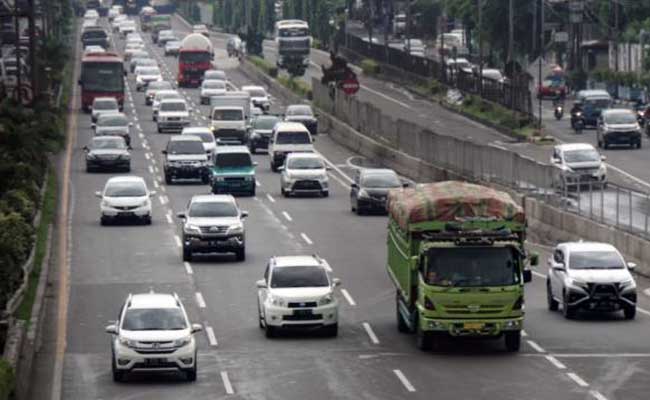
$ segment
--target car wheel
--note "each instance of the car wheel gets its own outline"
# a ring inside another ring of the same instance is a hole
[[[272,172],[276,172],[278,171],[277,167],[275,163],[271,162],[270,167]]]
[[[112,371],[113,381],[116,382],[122,382],[124,379],[125,372],[118,369],[117,368],[115,360],[115,356],[116,355],[112,354]]]
[[[236,250],[235,253],[237,261],[245,261],[246,258],[245,247],[243,247],[241,248]]]
[[[551,311],[557,311],[559,306],[559,302],[555,300],[552,295],[552,291],[550,282],[547,282],[547,301],[548,309]]]
[[[323,330],[325,335],[329,337],[336,337],[338,334],[338,323],[334,323],[336,324],[329,325],[324,327]]]
[[[597,147],[600,148],[602,148],[603,147],[602,142],[599,138],[597,142]]]
[[[131,170],[131,166],[129,163],[125,168],[125,172],[130,172]]]
[[[173,183],[173,180],[170,174],[165,173],[165,183],[168,184],[168,185]]]
[[[626,306],[623,310],[625,319],[630,320],[634,319],[636,314],[636,306]]]
[[[101,216],[100,220],[100,224],[101,226],[105,226],[108,225],[108,218],[104,216]]]
[[[274,338],[276,335],[276,327],[268,325],[266,325],[265,328],[265,336],[268,338]]]
[[[521,331],[511,331],[505,333],[505,345],[508,352],[518,352],[520,348],[521,342]]]
[[[321,193],[322,197],[329,197],[329,192],[327,189],[326,191],[322,191]]]
[[[255,197],[256,195],[256,188],[254,185],[253,187],[250,192],[250,194],[249,192],[250,197]]]
[[[202,183],[204,184],[208,184],[210,181],[210,179],[208,175],[207,174],[203,176],[202,177]]]
[[[196,381],[197,375],[197,366],[198,360],[196,357],[196,352],[195,354],[195,363],[194,367],[185,371],[187,381],[192,382]]]
[[[365,211],[362,209],[363,208],[357,205],[356,210],[356,214],[360,216],[365,214]]]
[[[249,149],[251,153],[252,154],[256,154],[257,152],[255,145],[251,143],[250,145],[249,143]]]
[[[259,327],[260,329],[264,329],[265,326],[263,321],[264,319],[261,313],[261,311],[259,303],[259,298],[258,300],[258,321]]]
[[[287,191],[282,187],[281,188],[281,193],[283,197],[288,197],[289,195]]]
[[[163,132],[161,128],[159,127],[158,126],[157,131],[158,133],[162,133]]]
[[[636,144],[636,148],[639,149],[643,148],[642,147],[642,143],[641,139],[639,139]]]
[[[604,139],[603,142],[603,147],[604,149],[608,149],[609,147],[609,145],[606,139]]]
[[[146,225],[151,225],[152,223],[152,216],[150,215],[148,215],[143,218],[143,223]]]
[[[91,166],[88,164],[86,164],[86,172],[89,173],[93,171]]]
[[[563,297],[563,314],[566,319],[571,319],[575,318],[576,312],[575,308],[568,305],[568,299],[566,293],[565,293]]]
[[[182,254],[182,258],[184,262],[191,262],[192,260],[192,253],[191,249],[187,248],[188,247],[183,246]]]

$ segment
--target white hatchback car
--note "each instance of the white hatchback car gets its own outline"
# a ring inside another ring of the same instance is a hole
[[[614,246],[605,243],[583,242],[560,243],[554,250],[548,261],[549,269],[547,277],[547,298],[549,310],[554,311],[562,305],[563,313],[566,318],[574,318],[578,310],[611,312],[622,310],[626,319],[635,319],[637,298],[636,281],[630,272],[637,266],[633,263],[626,262],[622,256]]]
[[[607,167],[605,163],[606,157],[600,154],[593,145],[585,143],[568,143],[555,146],[551,158],[551,163],[559,169],[559,179],[558,186],[562,188],[568,188],[572,186],[587,185],[599,186],[605,188],[607,185]]]
[[[325,197],[329,196],[329,180],[327,170],[329,169],[321,156],[315,153],[304,153],[296,152],[287,155],[284,165],[278,168],[281,170],[281,192],[284,197],[295,194],[316,194]]]
[[[141,91],[145,90],[147,86],[150,82],[163,81],[162,74],[158,66],[139,66],[135,68],[136,84],[136,90]]]
[[[340,279],[330,278],[326,261],[316,256],[284,256],[270,258],[264,274],[264,278],[256,283],[258,290],[258,311],[260,328],[265,329],[266,337],[273,337],[279,328],[322,328],[329,336],[336,336],[338,332],[338,301],[334,294],[334,290],[340,283]]]
[[[183,99],[183,97],[178,91],[169,89],[171,90],[160,90],[156,92],[153,98],[152,103],[152,120],[157,122],[157,117],[159,110],[161,102],[166,99]]]
[[[91,109],[91,119],[93,123],[97,122],[100,115],[105,114],[111,114],[120,112],[118,101],[113,97],[96,97],[93,101]]]
[[[110,178],[105,185],[104,189],[95,193],[96,197],[101,198],[100,209],[101,216],[100,221],[101,225],[105,225],[111,221],[120,220],[130,220],[137,219],[148,225],[152,223],[152,206],[151,197],[157,193],[148,189],[145,181],[142,177],[134,176],[121,176]]]
[[[179,371],[184,372],[188,381],[195,381],[197,376],[197,346],[193,335],[202,330],[202,325],[190,323],[185,309],[177,294],[150,293],[129,295],[122,307],[117,321],[105,328],[106,332],[112,335],[111,346],[111,361],[113,380],[117,382],[122,381],[127,373],[134,371],[145,371],[168,372]]]

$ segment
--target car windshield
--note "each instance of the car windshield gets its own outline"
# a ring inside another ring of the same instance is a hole
[[[163,102],[160,107],[161,111],[186,111],[186,104],[183,102]]]
[[[275,125],[279,120],[278,118],[270,117],[261,117],[255,119],[252,124],[254,129],[263,130],[272,130]]]
[[[93,109],[100,110],[107,110],[116,109],[118,108],[117,103],[116,101],[112,100],[99,100],[101,101],[96,101],[93,106]]]
[[[184,134],[195,136],[198,137],[203,141],[201,142],[208,143],[215,142],[215,139],[213,133],[209,131],[203,131],[201,132],[188,132]]]
[[[243,114],[242,110],[217,110],[219,109],[213,111],[213,120],[226,121],[239,121],[243,120]]]
[[[128,121],[125,116],[119,115],[115,115],[117,116],[109,116],[103,117],[98,120],[98,126],[111,127],[123,127],[128,125]]]
[[[94,139],[90,147],[93,149],[126,149],[127,147],[123,138],[119,137],[99,137]]]
[[[225,72],[221,71],[211,70],[213,71],[206,71],[204,75],[204,79],[206,80],[211,79],[218,79],[225,80],[226,78]]]
[[[569,269],[623,269],[625,266],[624,262],[616,252],[612,251],[583,251],[579,252],[571,252],[569,260]]]
[[[223,154],[218,154],[215,160],[215,165],[220,168],[237,167],[248,167],[252,166],[252,161],[250,155],[247,153],[221,153]]]
[[[180,94],[180,93],[175,92],[177,93],[161,93],[158,95],[157,93],[157,101],[160,102],[165,99],[181,99],[182,97]]]
[[[140,75],[160,75],[160,70],[156,67],[148,67],[146,68],[139,68],[138,73]]]
[[[308,169],[321,169],[326,168],[322,160],[318,158],[308,157],[302,157],[304,158],[297,157],[293,157],[288,160],[288,168],[291,169],[307,170]]]
[[[610,104],[610,100],[608,99],[585,99],[584,104],[585,108],[600,109],[604,109],[609,108]]]
[[[169,143],[167,150],[168,154],[178,155],[181,154],[204,154],[205,151],[201,142],[194,140],[177,140]]]
[[[515,250],[507,247],[465,247],[461,248],[431,248],[427,253],[428,260],[423,277],[426,283],[430,285],[453,287],[507,286],[514,285],[520,283],[518,260]]]
[[[276,144],[311,144],[309,133],[305,132],[278,132],[275,140]]]
[[[180,47],[181,43],[180,41],[176,40],[170,40],[172,41],[168,41],[166,44],[167,47]]]
[[[204,88],[213,89],[225,89],[226,87],[225,82],[216,80],[208,80],[203,82],[203,86]]]
[[[604,117],[604,122],[607,124],[635,124],[637,121],[637,117],[631,112],[616,112],[614,113],[607,113]]]
[[[122,329],[129,331],[145,331],[154,330],[158,331],[169,330],[180,330],[187,329],[187,322],[180,308],[131,308],[126,311],[122,324]]]
[[[157,66],[157,62],[156,61],[152,59],[148,59],[142,58],[137,63],[138,66]],[[156,69],[158,72],[157,71],[158,75],[160,70]]]
[[[266,92],[264,90],[260,89],[248,89],[247,91],[250,95],[252,97],[264,97],[266,96]]]
[[[191,205],[188,213],[190,217],[202,218],[219,217],[238,217],[239,212],[235,204],[231,202],[217,201],[211,201],[207,202],[203,201],[193,202]]]
[[[160,81],[156,82],[152,82],[148,84],[148,90],[163,90],[170,89],[172,88],[171,83],[164,81]]]
[[[311,108],[308,106],[298,106],[294,107],[289,107],[286,114],[292,116],[312,116],[313,114]]]
[[[364,175],[361,180],[361,186],[369,188],[393,188],[400,187],[401,183],[399,179],[396,174],[392,173],[375,173]]]
[[[582,149],[580,150],[573,150],[564,152],[564,158],[567,163],[589,162],[593,162],[600,161],[601,158],[599,153],[594,149]]]
[[[325,287],[329,286],[329,282],[326,271],[323,268],[311,266],[298,266],[294,267],[288,267],[274,268],[271,279],[271,288],[283,288],[306,287]]]
[[[145,185],[141,182],[111,182],[106,188],[104,195],[108,197],[139,197],[146,196],[146,190]]]

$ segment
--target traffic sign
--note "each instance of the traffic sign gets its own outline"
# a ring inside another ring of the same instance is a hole
[[[356,77],[352,78],[348,78],[344,80],[340,83],[340,87],[346,95],[353,95],[357,93],[359,91],[360,85]]]

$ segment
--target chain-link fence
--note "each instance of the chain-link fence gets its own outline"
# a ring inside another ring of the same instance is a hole
[[[536,197],[565,210],[637,234],[650,237],[650,195],[612,184],[605,184],[593,173],[574,173],[549,163],[543,163],[500,146],[482,144],[431,131],[406,120],[396,120],[383,114],[379,108],[336,90],[334,99],[328,87],[313,78],[312,83],[313,97],[316,104],[356,130],[390,147],[472,181],[497,183],[509,187],[527,195]]]

